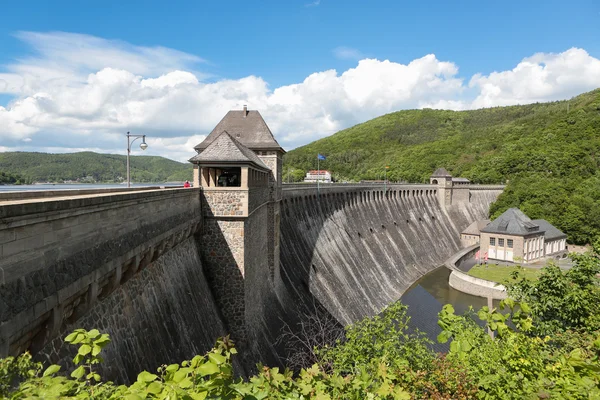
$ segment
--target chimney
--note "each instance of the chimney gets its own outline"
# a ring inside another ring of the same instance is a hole
[[[247,105],[243,105],[243,114],[244,118],[246,117],[247,113]]]

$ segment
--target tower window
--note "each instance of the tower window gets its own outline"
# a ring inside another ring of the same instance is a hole
[[[233,168],[227,168],[223,169],[217,180],[217,186],[222,187],[241,187],[241,167],[235,167]]]

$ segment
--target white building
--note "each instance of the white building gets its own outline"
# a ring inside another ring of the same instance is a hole
[[[489,259],[508,261],[522,261],[523,263],[534,262],[547,257],[561,256],[566,253],[566,243],[567,235],[543,219],[532,220],[517,208],[510,208],[489,224],[480,230],[480,250],[482,254],[488,254]]]
[[[329,171],[325,170],[310,170],[306,175],[304,182],[314,182],[312,183],[319,181],[323,183],[331,183],[332,181],[331,173]]]

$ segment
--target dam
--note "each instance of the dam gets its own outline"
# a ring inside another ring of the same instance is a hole
[[[475,220],[487,217],[489,206],[503,190],[503,186],[453,185],[451,179],[439,179],[423,185],[321,185],[281,185],[282,151],[258,112],[243,110],[229,113],[198,148],[194,163],[194,188],[147,188],[136,190],[0,193],[0,353],[4,356],[31,350],[38,359],[68,365],[74,353],[61,339],[74,328],[98,329],[111,335],[112,343],[105,349],[102,373],[105,378],[128,383],[142,370],[154,371],[159,365],[188,359],[211,348],[218,336],[231,334],[241,351],[236,368],[242,372],[251,370],[257,361],[278,365],[282,350],[276,343],[283,322],[293,326],[300,308],[317,304],[343,325],[377,312],[400,297],[414,282],[437,267],[460,247],[459,232]]]
[[[382,189],[333,187],[322,189],[318,198],[315,189],[303,188],[284,190],[281,242],[282,271],[290,288],[306,287],[340,322],[346,324],[376,313],[387,305],[399,299],[409,286],[421,277],[441,265],[446,259],[460,248],[460,233],[470,222],[487,217],[489,206],[501,192],[498,187],[475,186],[469,189],[471,200],[446,207],[440,203],[437,195],[438,187],[434,185],[388,185],[387,192]]]

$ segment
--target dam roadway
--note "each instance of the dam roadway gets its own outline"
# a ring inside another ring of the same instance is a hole
[[[72,353],[60,339],[75,327],[96,328],[110,334],[113,341],[105,350],[104,376],[121,382],[130,381],[142,369],[153,370],[161,364],[187,359],[212,347],[217,336],[229,332],[210,281],[206,278],[203,256],[206,245],[201,238],[204,226],[202,189],[143,188],[136,190],[0,193],[0,349],[2,355],[15,354],[29,349],[48,361],[66,363]],[[280,261],[272,280],[265,279],[257,290],[246,286],[246,301],[253,303],[246,312],[252,319],[253,339],[261,343],[254,350],[263,361],[276,362],[279,350],[274,346],[282,320],[293,322],[299,307],[319,303],[343,325],[373,314],[400,297],[413,282],[438,266],[460,247],[459,232],[475,220],[487,217],[489,206],[503,190],[502,186],[465,186],[456,191],[456,203],[444,204],[438,185],[388,185],[385,192],[382,185],[356,185],[332,184],[319,187],[303,185],[283,185],[279,241]]]

